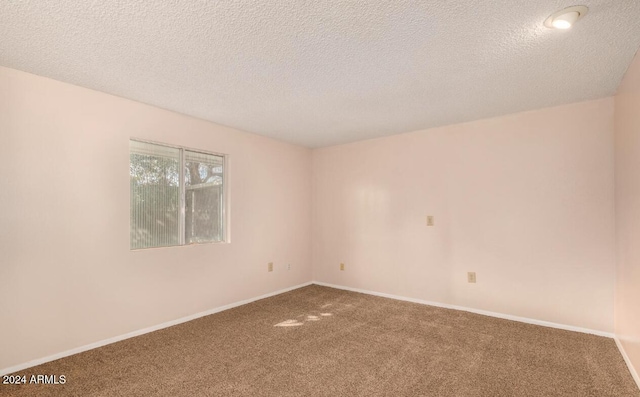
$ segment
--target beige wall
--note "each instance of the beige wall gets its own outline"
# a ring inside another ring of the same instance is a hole
[[[324,282],[609,332],[613,330],[614,272],[614,99],[609,98],[322,149],[308,150],[120,98],[0,67],[0,365],[0,369],[308,281]],[[135,251],[129,251],[128,138],[146,139],[230,154],[231,243]],[[638,131],[638,117],[630,108],[638,106],[639,67],[637,59],[616,99],[618,190],[619,265],[615,331],[637,364],[639,356],[640,327],[631,302],[639,302],[638,251],[631,242],[639,239],[631,219],[640,219],[639,185],[633,176],[640,156],[640,146],[631,131]],[[466,271],[477,271],[478,284],[466,283]],[[436,227],[426,227],[426,215],[434,215]],[[268,261],[276,262],[274,273],[265,272]],[[339,271],[339,262],[346,263],[346,271]],[[283,270],[286,263],[292,263],[292,271]]]
[[[311,280],[310,235],[310,150],[272,140],[127,100],[5,68],[0,69],[0,369],[199,312],[303,283]],[[129,207],[128,154],[130,136],[230,154],[231,244],[216,244],[137,251],[129,251]],[[268,261],[275,262],[275,272],[266,273]],[[290,271],[283,270],[286,263],[293,264]]]
[[[636,381],[640,384],[637,373],[640,369],[640,54],[635,59],[626,74],[615,100],[616,109],[615,114],[616,194],[617,267],[616,279],[615,332],[636,372]]]
[[[313,154],[313,219],[312,245],[314,280],[338,285],[506,314],[606,332],[613,332],[614,271],[615,265],[614,219],[613,98],[592,101],[316,150]],[[477,271],[477,284],[467,284],[466,271]],[[426,215],[435,215],[435,227],[426,227]],[[345,262],[346,271],[339,271],[339,262]]]

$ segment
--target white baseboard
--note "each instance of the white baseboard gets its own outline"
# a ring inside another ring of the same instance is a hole
[[[578,332],[596,335],[611,338],[615,337],[613,333],[567,325],[533,319],[477,309],[454,305],[412,298],[389,294],[332,284],[322,282],[314,281],[313,284],[339,289],[362,293],[382,297],[422,304],[432,306],[469,312],[493,317],[537,325],[565,330]]]
[[[220,312],[250,303],[259,300],[277,295],[310,285],[313,283],[312,281],[259,296],[240,301],[177,319],[128,333],[103,340],[58,353],[6,368],[0,369],[0,376],[23,370],[38,365],[65,357],[100,347],[144,334],[193,320],[202,317]]]
[[[640,389],[640,377],[627,354],[621,342],[616,335],[615,337],[614,335],[614,339],[617,346],[629,370],[639,389]]]

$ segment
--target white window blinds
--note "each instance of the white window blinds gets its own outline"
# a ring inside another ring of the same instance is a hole
[[[130,140],[130,248],[135,249],[170,246],[195,243],[224,241],[224,202],[223,198],[224,156],[204,153],[152,143]]]

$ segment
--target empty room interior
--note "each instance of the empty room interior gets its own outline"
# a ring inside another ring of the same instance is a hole
[[[640,396],[640,54],[640,0],[382,1],[142,1],[7,0],[0,7],[0,396]]]

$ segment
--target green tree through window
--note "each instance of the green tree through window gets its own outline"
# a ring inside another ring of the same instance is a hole
[[[223,198],[224,156],[200,152],[152,143],[130,140],[130,249],[170,246],[195,243],[224,241],[223,219],[224,213]]]

